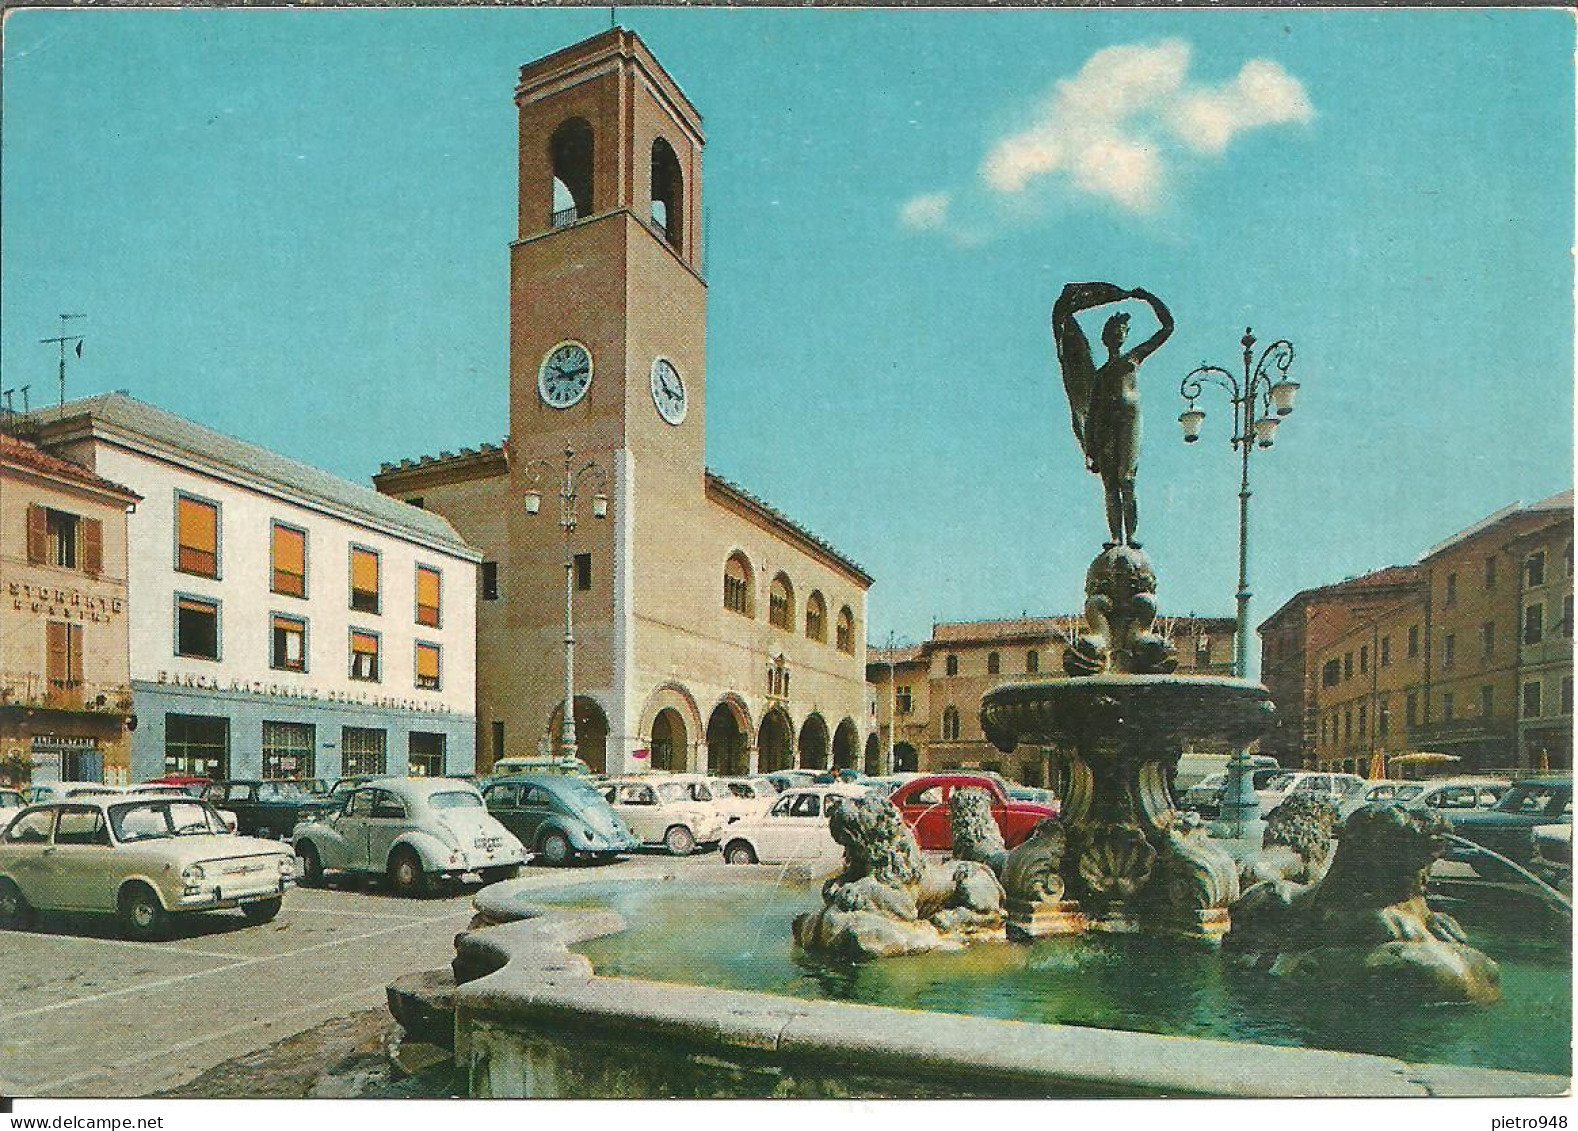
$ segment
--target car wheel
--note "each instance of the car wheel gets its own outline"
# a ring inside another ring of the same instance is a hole
[[[484,884],[489,884],[513,880],[519,877],[520,865],[508,865],[491,868],[483,868],[480,873]]]
[[[668,829],[664,838],[665,847],[670,854],[676,856],[686,856],[692,853],[696,846],[696,840],[690,829],[682,825],[675,825]]]
[[[413,850],[403,847],[392,853],[389,861],[388,872],[391,887],[398,894],[408,896],[418,896],[426,893],[429,886],[429,878],[424,871],[420,860]]]
[[[726,863],[737,865],[748,865],[758,863],[757,855],[750,845],[743,841],[733,841],[725,848],[724,858]]]
[[[323,881],[323,869],[320,857],[314,845],[309,842],[303,842],[296,847],[296,853],[300,866],[301,877],[300,881],[303,886],[319,886]]]
[[[0,928],[26,929],[31,926],[36,917],[34,910],[15,884],[9,880],[0,880]]]
[[[169,917],[155,892],[145,884],[133,883],[123,889],[119,902],[120,921],[125,933],[129,938],[141,940],[161,939],[168,933]]]
[[[282,906],[282,898],[277,897],[269,899],[241,905],[242,913],[250,924],[263,924],[272,921],[278,914]]]
[[[557,830],[551,830],[543,835],[540,845],[539,852],[545,863],[556,866],[564,865],[568,860],[571,853],[570,844],[564,834]]]

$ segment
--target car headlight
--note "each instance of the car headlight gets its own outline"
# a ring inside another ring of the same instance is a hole
[[[189,864],[182,870],[181,877],[184,887],[195,887],[201,884],[205,877],[205,872],[200,864]]]

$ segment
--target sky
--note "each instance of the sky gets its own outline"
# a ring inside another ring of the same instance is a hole
[[[1099,481],[1083,469],[1051,344],[1048,312],[1065,282],[1103,280],[1160,295],[1178,327],[1141,369],[1140,537],[1158,570],[1162,614],[1233,615],[1239,474],[1227,395],[1208,389],[1202,442],[1181,443],[1179,381],[1202,361],[1237,369],[1242,332],[1293,342],[1300,401],[1269,449],[1253,453],[1250,555],[1255,624],[1299,590],[1402,562],[1512,501],[1533,502],[1571,486],[1573,442],[1574,17],[1541,10],[943,11],[617,9],[686,91],[705,119],[704,267],[709,286],[706,462],[840,548],[873,575],[867,639],[924,639],[934,621],[1075,611],[1085,569],[1106,535]],[[0,185],[0,385],[53,401],[61,312],[83,313],[84,353],[68,369],[69,398],[115,389],[364,483],[383,461],[502,439],[507,426],[507,248],[515,233],[515,81],[521,64],[607,28],[608,9],[11,11],[5,23]],[[1154,325],[1134,306],[1136,335]]]

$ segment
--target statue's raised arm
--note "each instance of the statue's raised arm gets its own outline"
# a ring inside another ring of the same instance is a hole
[[[1146,302],[1151,308],[1159,324],[1158,330],[1149,338],[1133,349],[1128,355],[1131,361],[1137,366],[1168,339],[1173,331],[1175,323],[1169,310],[1157,296],[1141,287],[1128,292],[1128,296]]]
[[[1095,472],[1095,445],[1089,433],[1089,412],[1096,368],[1090,344],[1076,318],[1078,313],[1130,297],[1128,293],[1112,284],[1103,282],[1067,283],[1054,305],[1052,315],[1052,329],[1058,362],[1070,407],[1073,431],[1086,457],[1088,467]]]

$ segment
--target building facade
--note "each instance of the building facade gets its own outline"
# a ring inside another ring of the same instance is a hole
[[[66,780],[126,782],[130,774],[128,722],[132,713],[129,665],[127,512],[140,501],[137,493],[5,433],[0,433],[0,779],[8,782]]]
[[[876,747],[885,751],[891,741],[894,770],[933,772],[959,768],[988,769],[1033,786],[1048,781],[1047,755],[1040,747],[1024,746],[1007,755],[989,744],[981,728],[980,707],[986,692],[1003,683],[1065,678],[1060,658],[1070,638],[1082,631],[1078,617],[1068,616],[936,623],[928,640],[917,646],[869,651],[866,676],[873,686],[877,722]],[[1176,647],[1181,675],[1232,675],[1235,621],[1231,618],[1176,617],[1159,619],[1157,627]],[[1187,752],[1226,752],[1202,747]]]
[[[115,481],[133,486],[142,499],[128,522],[127,603],[133,714],[130,773],[136,781],[175,771],[215,777],[333,777],[355,773],[458,773],[474,769],[476,555],[441,518],[117,393],[34,413],[26,427],[44,448]]]
[[[1430,549],[1415,566],[1389,569],[1348,582],[1299,594],[1261,626],[1264,650],[1285,670],[1302,673],[1305,727],[1297,756],[1303,763],[1364,774],[1380,768],[1396,753],[1429,752],[1449,756],[1442,764],[1456,770],[1512,772],[1571,767],[1571,576],[1565,564],[1571,547],[1572,500],[1570,491],[1530,506],[1509,505]],[[1303,649],[1292,646],[1302,628]]]
[[[864,679],[867,575],[856,563],[756,497],[705,468],[705,281],[700,272],[702,127],[697,111],[636,35],[617,28],[523,67],[519,87],[518,237],[510,247],[510,428],[505,443],[386,465],[374,481],[379,490],[441,514],[485,555],[478,623],[478,743],[485,760],[557,748],[564,698],[565,604],[574,601],[574,729],[579,753],[596,771],[698,768],[740,773],[793,765],[858,764],[871,727]],[[567,449],[574,452],[569,471],[596,464],[580,481],[575,530],[567,536],[558,520]],[[607,518],[592,517],[593,493],[606,499]],[[524,501],[535,491],[544,503],[530,514]]]

